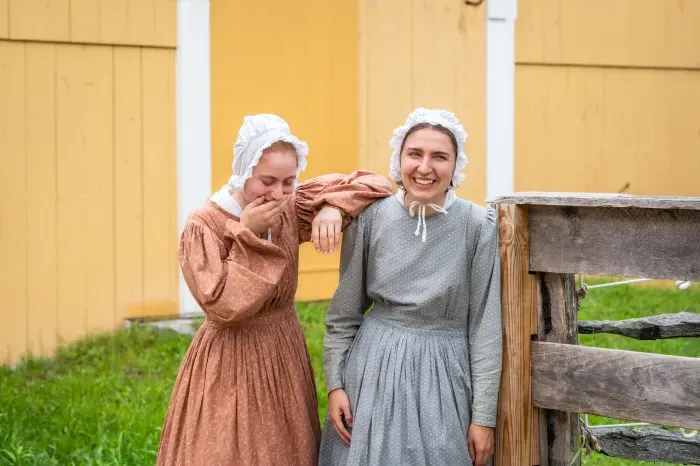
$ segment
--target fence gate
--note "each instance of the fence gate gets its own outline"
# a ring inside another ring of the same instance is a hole
[[[550,465],[569,466],[581,445],[607,455],[640,460],[700,464],[700,435],[656,427],[633,429],[623,426],[590,430],[580,423],[580,412],[687,429],[700,429],[700,359],[578,346],[578,333],[613,333],[643,340],[684,337],[700,337],[700,314],[689,312],[620,321],[578,322],[577,315],[579,301],[586,293],[585,287],[576,289],[575,273],[690,281],[700,281],[700,198],[560,193],[525,193],[489,200],[498,207],[502,284],[502,306],[504,337],[504,356],[497,426],[496,466]]]

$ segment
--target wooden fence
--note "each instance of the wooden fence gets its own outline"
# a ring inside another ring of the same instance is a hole
[[[498,417],[495,466],[570,465],[583,438],[589,448],[606,455],[640,460],[700,464],[700,435],[688,439],[678,431],[649,426],[638,430],[622,427],[588,430],[580,423],[580,412],[659,425],[700,429],[700,359],[578,346],[578,333],[616,333],[643,340],[700,336],[700,314],[685,313],[613,322],[578,322],[577,307],[586,290],[577,289],[574,273],[679,280],[700,281],[700,198],[544,193],[526,193],[488,201],[497,205],[499,218],[504,338],[504,361]]]

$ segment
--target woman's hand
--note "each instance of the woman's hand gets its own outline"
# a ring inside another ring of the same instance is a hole
[[[340,210],[334,207],[323,207],[314,218],[312,225],[312,231],[311,240],[317,252],[328,254],[333,252],[340,242],[342,226],[342,215]]]
[[[494,453],[495,443],[495,436],[493,428],[472,424],[469,428],[467,436],[469,453],[475,466],[485,466]]]
[[[240,222],[254,233],[259,235],[264,233],[274,226],[279,219],[279,216],[289,196],[285,196],[280,199],[267,202],[266,203],[264,197],[257,198],[248,204],[242,212]]]
[[[349,399],[345,391],[341,388],[330,391],[329,396],[329,403],[328,412],[334,429],[346,446],[350,445],[351,435],[344,425],[343,422],[343,416],[348,427],[352,427],[352,417],[350,407]]]

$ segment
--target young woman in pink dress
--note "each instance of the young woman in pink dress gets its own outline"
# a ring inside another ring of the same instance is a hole
[[[227,184],[190,215],[182,233],[179,251],[179,262],[187,285],[207,317],[187,350],[176,381],[162,432],[157,465],[316,465],[320,436],[315,383],[304,335],[295,308],[300,243],[311,240],[319,252],[329,253],[338,245],[342,229],[366,207],[375,200],[392,195],[392,186],[385,178],[364,170],[347,176],[335,174],[318,177],[297,185],[297,176],[306,167],[307,145],[292,134],[286,122],[276,115],[262,114],[245,118],[234,147],[233,175]]]

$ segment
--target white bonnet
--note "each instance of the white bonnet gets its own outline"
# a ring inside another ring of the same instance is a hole
[[[466,176],[461,173],[467,163],[467,158],[464,150],[464,146],[467,136],[466,132],[454,114],[446,110],[438,109],[428,109],[420,107],[409,114],[405,124],[395,129],[394,134],[390,142],[390,146],[392,149],[389,177],[396,182],[401,182],[400,161],[400,153],[403,142],[409,130],[415,126],[424,123],[428,123],[434,125],[439,125],[450,131],[453,135],[457,143],[457,156],[455,169],[452,180],[453,187],[459,186]]]
[[[308,154],[308,144],[291,134],[290,127],[284,119],[274,114],[259,114],[244,117],[243,123],[239,131],[237,139],[233,146],[234,158],[232,166],[233,174],[230,178],[228,184],[233,190],[242,191],[246,180],[252,176],[253,169],[258,163],[264,151],[278,141],[284,141],[293,145],[297,154],[298,160],[296,176],[306,168],[306,158]]]

